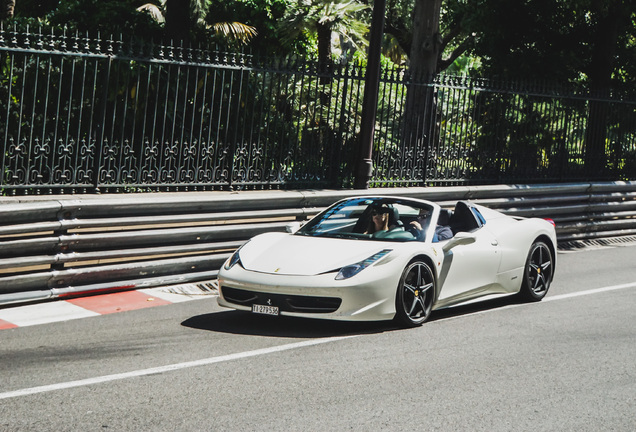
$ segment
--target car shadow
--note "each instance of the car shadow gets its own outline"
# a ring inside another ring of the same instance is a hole
[[[392,321],[364,322],[355,322],[324,320],[281,316],[273,317],[254,314],[242,311],[224,311],[195,316],[183,321],[181,325],[194,329],[233,334],[260,336],[271,336],[287,338],[318,338],[379,333],[399,329]]]
[[[259,315],[243,311],[225,311],[199,315],[189,318],[181,323],[183,326],[194,329],[223,333],[258,336],[270,336],[288,338],[318,338],[366,334],[374,334],[399,330],[408,330],[397,325],[392,321],[360,322],[337,321],[280,316],[274,317]],[[512,296],[434,311],[428,322],[438,322],[449,319],[517,304],[521,304]],[[425,323],[422,328],[427,328]]]
[[[446,319],[455,318],[476,313],[483,313],[492,310],[514,305],[525,304],[519,300],[515,295],[489,300],[480,301],[465,305],[452,307],[445,309],[441,309],[433,312],[432,316],[430,317],[429,322],[442,321]]]

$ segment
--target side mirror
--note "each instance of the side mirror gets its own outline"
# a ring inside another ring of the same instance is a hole
[[[476,237],[472,233],[464,232],[458,232],[453,238],[449,239],[447,243],[443,247],[443,252],[447,252],[453,248],[460,245],[466,245],[471,244],[476,242]]]
[[[302,224],[299,222],[289,222],[285,227],[286,232],[292,234],[296,232],[301,228]]]

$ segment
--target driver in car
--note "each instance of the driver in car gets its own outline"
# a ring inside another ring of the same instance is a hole
[[[371,218],[367,229],[364,234],[372,234],[381,231],[387,231],[390,229],[389,224],[389,216],[390,208],[385,204],[381,205],[376,205],[372,207],[370,212]]]

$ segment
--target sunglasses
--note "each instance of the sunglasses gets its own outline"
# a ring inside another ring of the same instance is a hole
[[[372,216],[382,215],[383,214],[387,214],[388,212],[389,211],[385,211],[379,210],[381,211],[376,210],[372,210],[371,213]]]

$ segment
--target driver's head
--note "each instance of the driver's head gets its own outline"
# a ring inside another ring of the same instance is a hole
[[[372,216],[376,216],[380,215],[387,214],[391,211],[387,204],[375,204],[371,205],[371,212],[370,212]]]

